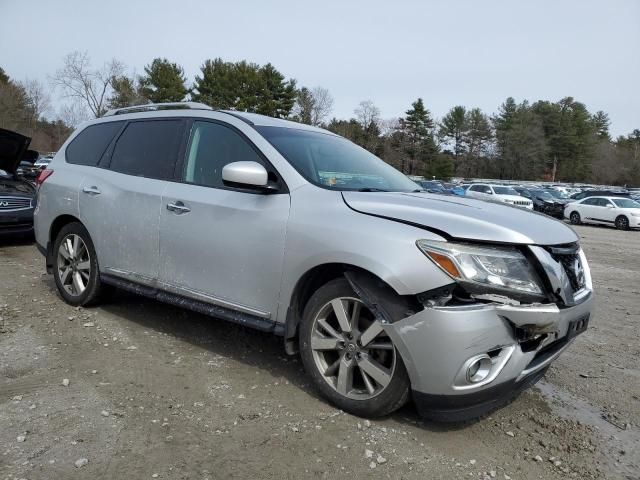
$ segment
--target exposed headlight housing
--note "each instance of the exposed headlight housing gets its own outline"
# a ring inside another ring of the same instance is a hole
[[[418,240],[416,243],[419,249],[441,269],[455,280],[477,293],[486,292],[496,292],[504,294],[515,293],[526,296],[540,297],[544,296],[538,277],[530,262],[520,251],[513,247],[491,246],[482,246],[470,244],[427,240]]]

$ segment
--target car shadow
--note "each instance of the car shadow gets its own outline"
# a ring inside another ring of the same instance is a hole
[[[20,234],[10,233],[3,233],[0,229],[0,248],[10,246],[24,246],[32,244],[36,241],[33,233]]]
[[[188,310],[125,291],[114,289],[97,308],[130,322],[136,323],[146,329],[184,341],[213,353],[245,364],[253,368],[262,370],[275,377],[281,377],[310,396],[330,406],[330,403],[320,395],[310,382],[305,372],[299,356],[290,356],[285,353],[282,337],[262,332],[227,321]],[[404,407],[386,417],[402,424],[421,428],[434,432],[443,432],[463,429],[477,422],[453,423],[439,423],[422,419],[410,400]],[[43,276],[43,284],[57,294],[57,290],[52,276]]]

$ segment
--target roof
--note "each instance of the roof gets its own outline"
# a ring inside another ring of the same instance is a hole
[[[127,118],[142,118],[165,117],[169,115],[190,116],[196,116],[207,117],[217,112],[229,115],[237,118],[252,126],[257,126],[291,128],[335,135],[331,132],[320,128],[288,120],[253,113],[230,110],[216,110],[205,104],[194,102],[172,102],[168,103],[146,104],[113,109],[108,111],[102,118],[114,120],[124,117]]]

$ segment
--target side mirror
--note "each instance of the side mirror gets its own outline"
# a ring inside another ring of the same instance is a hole
[[[253,161],[240,161],[230,163],[224,166],[222,170],[222,182],[234,184],[239,186],[254,187],[268,189],[268,171],[260,164]]]
[[[609,205],[608,203],[607,208],[612,209],[614,208],[614,206],[610,204]]]

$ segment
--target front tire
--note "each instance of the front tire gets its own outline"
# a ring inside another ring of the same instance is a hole
[[[53,250],[54,267],[53,272],[56,285],[61,296],[69,304],[75,306],[87,306],[93,303],[97,302],[103,287],[100,281],[97,258],[91,238],[85,227],[80,222],[74,222],[66,225],[60,230],[55,240]]]
[[[343,410],[361,417],[377,417],[386,415],[401,407],[408,400],[410,382],[402,359],[380,323],[355,293],[346,279],[340,278],[329,282],[317,290],[305,306],[299,339],[301,357],[306,371],[321,394],[331,402]]]
[[[621,215],[616,218],[615,223],[616,228],[620,229],[621,230],[628,230],[629,228],[629,221],[627,217],[623,215]]]
[[[581,218],[579,213],[575,211],[573,211],[570,215],[570,222],[575,225],[580,225],[581,223]]]

